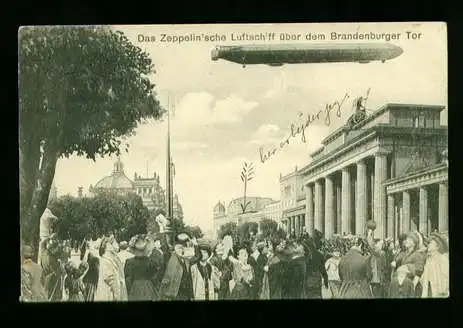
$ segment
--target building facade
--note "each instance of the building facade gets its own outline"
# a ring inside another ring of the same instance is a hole
[[[296,167],[294,172],[284,176],[280,176],[281,209],[282,215],[279,221],[283,229],[290,234],[297,234],[304,229],[305,223],[305,193],[302,176]],[[281,218],[286,218],[282,222]]]
[[[299,235],[305,227],[309,232],[315,229],[323,232],[328,237],[334,234],[366,234],[366,221],[373,220],[376,225],[375,236],[380,238],[389,237],[396,237],[411,230],[418,230],[425,234],[435,230],[444,231],[448,230],[448,167],[446,159],[448,127],[440,125],[440,114],[444,107],[439,106],[396,104],[387,104],[354,125],[341,127],[322,141],[323,146],[311,154],[313,160],[307,166],[280,179],[283,192],[285,195],[288,183],[297,186],[301,180],[304,191],[304,201],[298,200],[297,187],[295,194],[287,198],[297,198],[293,207],[284,209],[284,226]]]
[[[240,225],[246,222],[254,222],[258,223],[265,218],[274,220],[278,222],[281,217],[281,208],[280,201],[276,201],[271,198],[259,197],[247,197],[245,202],[250,202],[246,209],[244,214],[241,206],[244,202],[244,197],[240,197],[232,200],[229,204],[227,210],[224,202],[219,201],[214,207],[213,212],[213,237],[217,238],[220,227],[230,222],[233,222]]]

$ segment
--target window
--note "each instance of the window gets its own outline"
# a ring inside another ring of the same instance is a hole
[[[425,116],[424,112],[417,112],[413,118],[413,126],[416,128],[424,128],[425,126]]]
[[[287,197],[291,196],[291,186],[286,186],[284,189],[284,193],[285,197]]]

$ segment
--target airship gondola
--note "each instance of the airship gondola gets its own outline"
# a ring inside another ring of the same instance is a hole
[[[387,43],[348,43],[346,44],[277,44],[255,45],[225,46],[216,46],[211,53],[211,58],[214,62],[220,59],[240,64],[244,66],[249,65],[263,64],[271,66],[281,66],[285,64],[320,63],[334,63],[347,62],[368,63],[372,61],[379,61],[383,62],[400,56],[403,52],[402,47]]]

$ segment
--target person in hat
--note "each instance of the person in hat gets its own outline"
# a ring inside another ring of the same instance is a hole
[[[246,247],[243,246],[238,249],[238,260],[231,255],[230,254],[229,259],[233,265],[233,270],[231,284],[231,291],[230,298],[238,300],[241,299],[252,299],[252,285],[254,277],[254,273],[252,268],[248,261],[248,253]]]
[[[191,266],[197,262],[200,258],[200,253],[195,238],[192,238],[191,241],[195,247],[195,255],[191,258],[186,258],[184,252],[190,240],[189,236],[183,233],[178,235],[177,235],[174,241],[174,251],[167,263],[165,272],[161,284],[159,292],[159,298],[166,300],[194,300],[193,283],[191,273]]]
[[[161,234],[153,234],[148,236],[149,244],[149,258],[152,267],[155,272],[153,281],[156,292],[156,295],[158,295],[159,290],[165,269],[165,257],[162,248],[161,240],[162,236]]]
[[[370,283],[372,275],[371,270],[371,266],[369,265],[368,258],[362,255],[361,250],[363,240],[360,238],[354,236],[349,239],[350,250],[342,257],[339,263],[339,274],[341,281],[341,285],[339,291],[338,298],[343,299],[367,299],[372,298],[372,295],[370,287]]]
[[[255,274],[253,288],[253,298],[258,299],[262,290],[263,278],[265,273],[264,268],[267,263],[267,257],[264,253],[265,243],[263,242],[253,243],[251,256],[248,259],[249,264],[251,265]]]
[[[414,282],[415,297],[421,297],[422,287],[419,280],[423,272],[426,258],[425,254],[422,250],[422,238],[420,234],[416,232],[410,232],[405,239],[403,243],[405,249],[402,258],[396,263],[396,267],[403,265],[407,265],[409,273],[408,276]]]
[[[125,241],[121,241],[119,248],[120,249],[117,255],[120,259],[122,263],[122,266],[125,267],[125,264],[127,260],[133,257],[135,255],[128,250],[129,246],[127,242]]]
[[[125,275],[125,280],[127,288],[129,301],[152,301],[157,299],[157,294],[155,286],[155,281],[157,270],[157,268],[153,266],[148,256],[149,250],[149,246],[150,240],[146,237],[140,234],[137,238],[131,250],[133,257],[126,260],[124,271]]]
[[[218,269],[214,266],[208,261],[211,256],[211,249],[210,245],[206,244],[199,244],[198,247],[201,254],[200,260],[196,263],[191,266],[191,272],[193,285],[194,299],[197,300],[217,300],[217,296],[216,291],[218,291],[220,284],[218,274]]]
[[[291,241],[289,245],[288,253],[289,257],[288,261],[286,261],[285,272],[285,284],[284,293],[283,297],[289,299],[304,299],[306,294],[306,288],[307,268],[304,248],[302,244],[294,241]]]
[[[376,298],[383,298],[384,296],[386,285],[388,282],[388,264],[387,260],[386,255],[383,249],[384,247],[384,240],[380,239],[374,239],[372,244],[370,245],[371,253],[369,257],[369,263],[371,267],[372,273],[372,277],[370,283],[373,295]]]
[[[322,286],[326,289],[328,289],[328,276],[325,265],[325,257],[320,250],[323,244],[323,238],[315,229],[314,233],[314,237],[306,236],[302,237],[301,243],[304,249],[304,256],[306,265],[305,276],[305,281],[304,288],[305,286],[304,296],[309,299],[322,299]]]
[[[209,261],[213,266],[217,268],[220,282],[219,281],[218,296],[218,300],[225,300],[229,298],[230,294],[230,282],[232,279],[233,265],[228,258],[231,252],[230,248],[226,254],[225,249],[223,243],[218,243],[215,248],[214,254]]]
[[[437,233],[433,233],[430,237],[427,252],[428,252],[426,261],[424,267],[423,273],[421,277],[422,293],[421,297],[425,298],[432,297],[449,297],[449,259],[447,255],[448,251],[448,245],[444,237]]]
[[[69,261],[65,266],[66,273],[66,277],[64,283],[65,290],[68,296],[66,300],[73,302],[80,302],[85,300],[85,288],[84,284],[82,280],[88,269],[88,265],[84,262],[79,266],[71,261]]]
[[[341,284],[341,281],[339,275],[339,263],[341,258],[341,254],[338,247],[333,247],[331,252],[331,256],[325,263],[325,268],[327,273],[328,279],[328,288],[323,289],[328,291],[329,298],[336,298]]]
[[[409,298],[413,297],[414,293],[414,286],[412,280],[408,277],[409,273],[408,266],[404,265],[397,268],[396,273],[395,279],[392,280],[388,288],[387,297],[392,299],[399,298]]]
[[[116,262],[117,255],[113,253],[113,242],[107,237],[102,238],[99,250],[99,278],[96,290],[94,296],[94,301],[118,301],[127,300],[127,291],[122,290],[125,286],[125,280],[121,282],[121,277],[118,260]]]
[[[21,268],[21,288],[22,291],[21,296],[21,300],[23,301],[42,302],[47,300],[47,297],[45,289],[42,284],[42,276],[43,272],[41,266],[32,260],[34,253],[32,247],[28,245],[25,245],[22,250],[23,262]]]

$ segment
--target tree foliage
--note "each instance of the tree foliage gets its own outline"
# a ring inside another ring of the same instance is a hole
[[[192,226],[186,225],[185,228],[185,232],[192,237],[199,239],[203,237],[204,235],[201,228],[198,226]]]
[[[52,211],[58,218],[55,229],[60,239],[69,239],[75,241],[80,241],[94,234],[99,236],[114,232],[118,240],[128,240],[134,235],[141,233],[146,233],[146,225],[149,214],[148,209],[144,206],[140,197],[135,194],[130,194],[126,196],[122,196],[109,193],[102,193],[90,198],[76,198],[69,196],[61,197],[50,205]]]
[[[286,234],[283,229],[279,228],[277,222],[273,220],[266,218],[265,218],[259,222],[260,231],[261,233],[261,237],[265,240],[267,240],[284,239]]]
[[[223,239],[224,236],[229,235],[234,239],[232,240],[237,240],[238,234],[238,225],[234,222],[230,222],[226,223],[219,228],[218,237],[219,239]]]
[[[38,242],[39,219],[46,206],[58,158],[75,154],[95,160],[97,155],[103,156],[120,153],[124,137],[131,135],[138,123],[150,118],[158,119],[163,114],[154,92],[154,85],[147,76],[154,73],[152,62],[148,54],[132,44],[123,33],[114,31],[109,28],[97,27],[24,27],[19,32],[19,98],[20,120],[19,130],[20,174],[21,234],[24,241],[34,243]]]
[[[240,225],[238,231],[239,231],[238,236],[238,240],[240,244],[247,243],[249,243],[252,239],[252,237],[257,235],[258,231],[258,223],[254,222],[244,222],[244,223]]]

